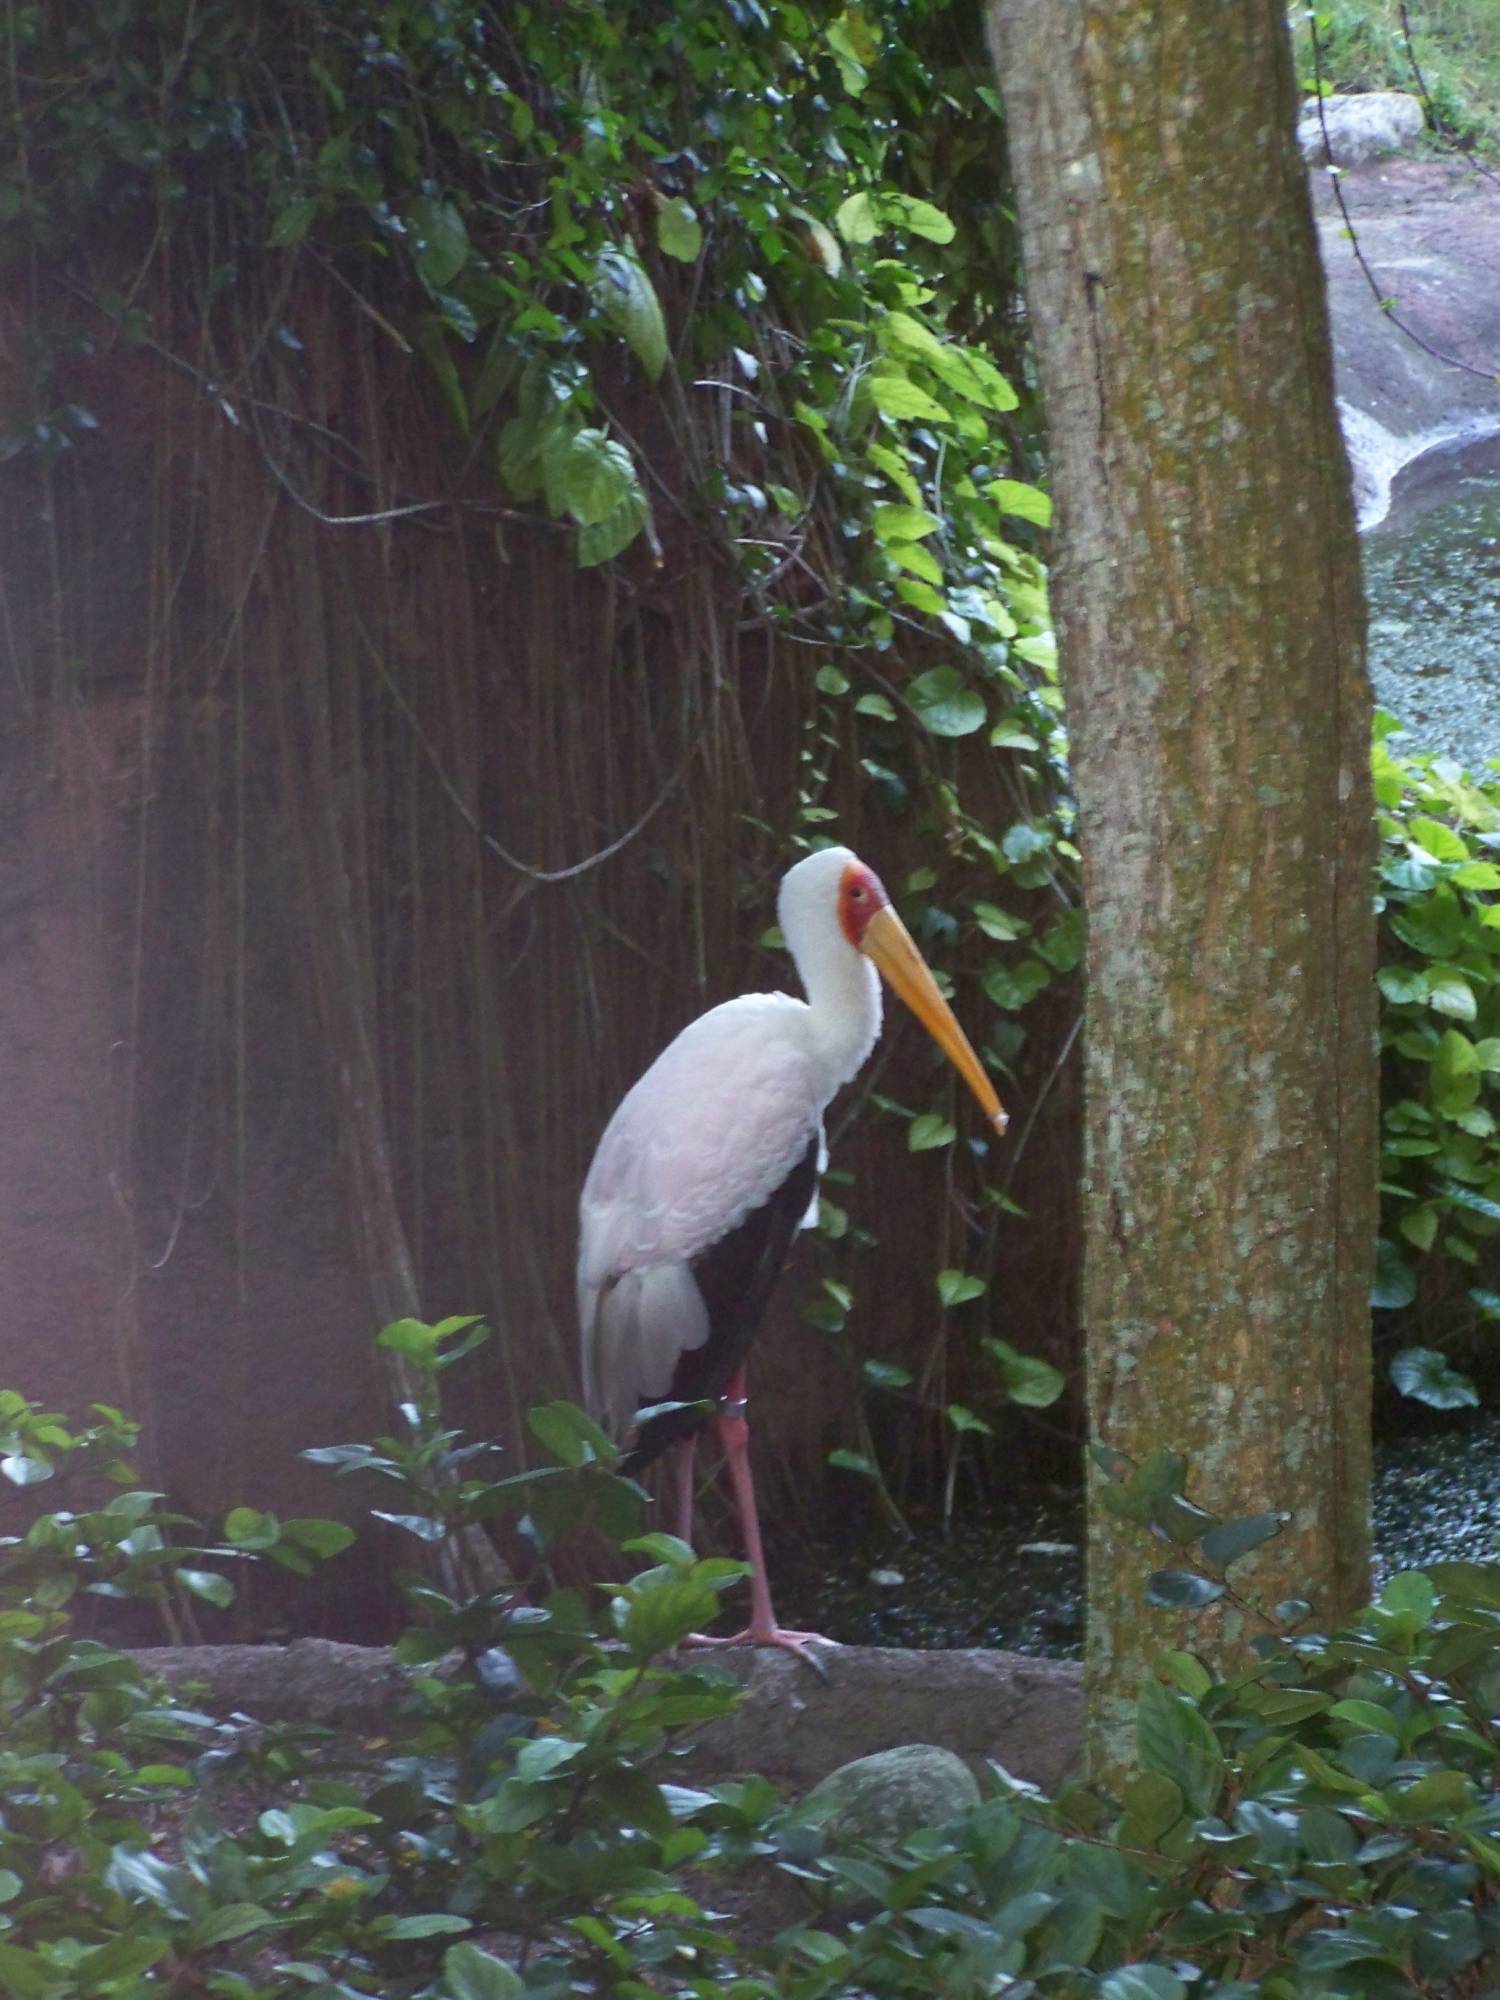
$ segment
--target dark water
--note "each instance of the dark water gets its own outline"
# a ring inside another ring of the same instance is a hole
[[[784,1545],[771,1555],[778,1615],[787,1625],[814,1628],[846,1643],[911,1647],[997,1646],[1024,1653],[1076,1659],[1082,1648],[1082,1509],[1079,1494],[1053,1489],[1014,1504],[998,1498],[989,1520],[958,1523],[948,1539],[934,1523],[919,1523],[913,1541],[886,1535]],[[1376,1586],[1395,1571],[1442,1559],[1491,1559],[1500,1553],[1500,1416],[1490,1414],[1453,1428],[1387,1444],[1378,1450],[1374,1502]]]

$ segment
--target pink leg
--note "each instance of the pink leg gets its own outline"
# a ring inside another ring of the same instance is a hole
[[[674,1448],[674,1474],[676,1490],[676,1519],[674,1531],[678,1538],[691,1546],[695,1495],[695,1463],[696,1435],[689,1435]]]
[[[751,1614],[749,1623],[742,1631],[725,1638],[691,1635],[688,1644],[717,1646],[770,1645],[785,1648],[822,1672],[817,1660],[806,1649],[809,1644],[836,1645],[821,1634],[784,1629],[777,1625],[771,1600],[748,1453],[748,1425],[744,1413],[744,1371],[740,1370],[727,1387],[722,1401],[733,1411],[715,1418],[716,1430],[723,1449],[739,1518],[745,1555],[750,1567]]]

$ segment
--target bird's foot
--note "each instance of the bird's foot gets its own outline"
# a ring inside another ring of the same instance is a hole
[[[840,1643],[816,1632],[800,1631],[777,1626],[752,1624],[733,1634],[725,1636],[690,1633],[681,1643],[684,1648],[719,1648],[757,1646],[777,1647],[790,1652],[825,1680],[827,1676],[824,1664],[808,1649],[812,1646],[838,1647]]]

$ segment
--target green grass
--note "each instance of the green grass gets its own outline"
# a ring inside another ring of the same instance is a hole
[[[1414,51],[1438,123],[1449,140],[1490,151],[1500,145],[1500,0],[1408,0],[1411,50],[1403,30],[1399,0],[1334,0],[1317,11],[1317,43],[1323,82],[1337,90],[1403,89],[1420,94],[1411,58]],[[1312,35],[1305,11],[1292,14],[1300,74],[1309,92],[1315,87]]]

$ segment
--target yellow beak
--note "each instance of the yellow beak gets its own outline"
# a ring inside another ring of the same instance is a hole
[[[919,1019],[970,1088],[997,1133],[1003,1135],[1009,1120],[987,1075],[906,928],[893,908],[886,906],[876,911],[866,924],[860,949],[870,958],[891,988]]]

